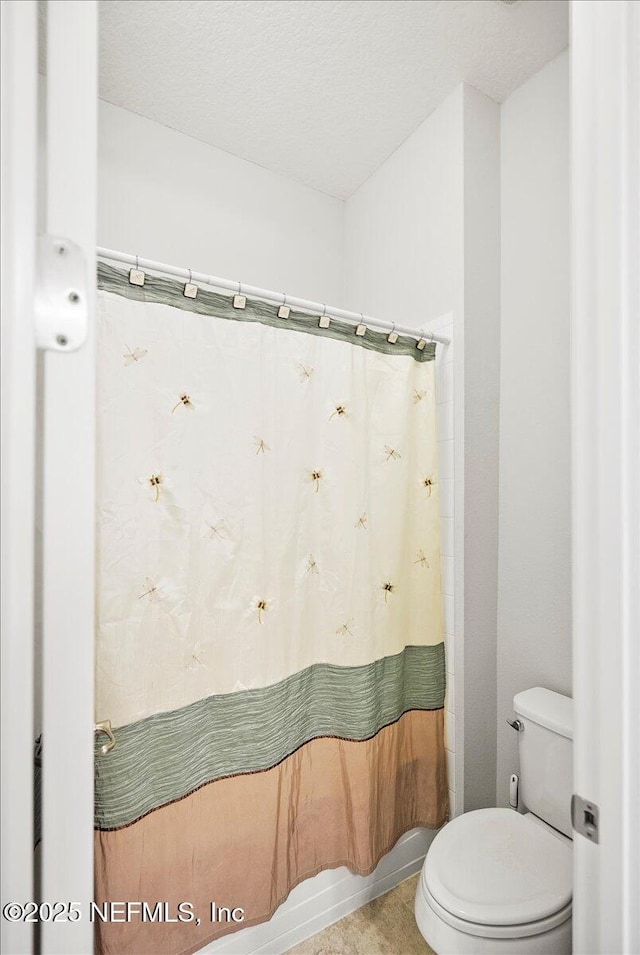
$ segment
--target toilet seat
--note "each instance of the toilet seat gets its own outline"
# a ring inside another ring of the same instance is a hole
[[[451,926],[472,935],[491,937],[517,938],[543,933],[571,918],[572,880],[572,854],[570,840],[550,830],[534,817],[521,815],[509,809],[485,809],[464,814],[453,820],[437,835],[428,853],[422,876],[423,890],[426,900],[435,913]]]
[[[427,888],[423,880],[421,884],[422,895],[428,906],[439,919],[459,932],[478,938],[497,939],[522,939],[547,933],[571,919],[572,911],[572,903],[550,916],[534,922],[511,925],[498,925],[474,923],[458,918],[438,904]]]

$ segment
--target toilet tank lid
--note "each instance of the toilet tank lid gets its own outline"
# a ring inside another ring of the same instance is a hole
[[[513,704],[515,713],[567,738],[573,739],[573,703],[572,699],[563,695],[541,687],[535,687],[519,693],[515,696]]]

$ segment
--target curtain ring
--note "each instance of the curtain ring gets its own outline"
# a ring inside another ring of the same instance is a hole
[[[394,321],[392,324],[392,328],[391,332],[387,335],[387,341],[392,344],[394,344],[397,342],[398,336],[396,332],[395,333],[396,324]]]
[[[136,286],[140,286],[144,285],[145,279],[144,271],[140,271],[139,266],[139,259],[138,255],[135,255],[135,268],[130,266],[129,273],[129,283]]]
[[[244,309],[246,306],[246,296],[242,292],[242,286],[240,281],[238,281],[238,291],[233,297],[232,304],[234,308],[240,309]]]
[[[195,299],[198,294],[198,289],[197,285],[194,285],[192,280],[193,276],[192,270],[188,268],[188,280],[185,284],[183,290],[183,295],[190,299]]]
[[[282,292],[283,300],[282,304],[278,307],[277,314],[279,318],[288,319],[290,314],[290,309],[286,303],[287,300],[286,293]]]

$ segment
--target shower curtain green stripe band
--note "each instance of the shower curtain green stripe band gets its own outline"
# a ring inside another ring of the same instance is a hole
[[[386,333],[367,328],[364,335],[356,337],[353,324],[331,317],[329,328],[321,328],[318,324],[319,317],[291,309],[289,317],[285,319],[278,317],[278,306],[247,297],[245,309],[233,308],[233,296],[228,296],[199,287],[197,297],[193,299],[183,296],[184,284],[175,280],[146,273],[144,286],[134,286],[129,281],[128,272],[101,261],[98,265],[97,277],[99,289],[138,301],[169,305],[184,310],[213,317],[247,323],[259,323],[278,328],[331,338],[381,353],[397,356],[402,355],[408,356],[419,362],[435,360],[436,347],[434,342],[428,342],[422,350],[416,348],[416,340],[409,336],[399,335],[395,343],[390,343]]]
[[[361,666],[343,667],[330,664],[315,664],[269,687],[208,697],[175,711],[155,715],[115,730],[117,746],[104,757],[96,746],[96,781],[95,824],[98,829],[114,829],[126,826],[155,809],[183,797],[215,779],[269,769],[311,740],[328,735],[355,741],[369,739],[409,711],[441,709],[444,705],[445,679],[444,645],[406,647],[401,653]]]

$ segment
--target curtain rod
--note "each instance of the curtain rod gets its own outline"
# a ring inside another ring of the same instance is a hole
[[[449,344],[450,339],[427,330],[407,326],[369,317],[362,314],[298,298],[231,280],[205,274],[147,259],[127,253],[98,247],[97,251],[98,257],[116,262],[121,262],[145,270],[168,274],[188,281],[225,289],[278,304],[285,304],[291,307],[359,323],[385,331],[422,338],[442,344]]]

